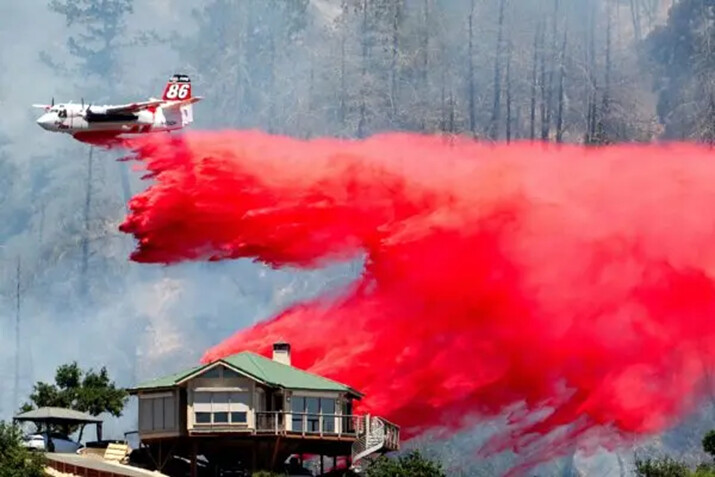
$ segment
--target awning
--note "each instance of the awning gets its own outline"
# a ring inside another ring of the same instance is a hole
[[[70,409],[54,407],[44,407],[16,415],[13,419],[15,421],[27,421],[39,423],[76,425],[77,424],[101,423],[102,420],[88,414]]]

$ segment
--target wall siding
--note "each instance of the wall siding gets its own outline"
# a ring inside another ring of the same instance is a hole
[[[255,428],[256,391],[256,384],[253,380],[243,377],[217,378],[204,378],[200,376],[188,382],[187,393],[186,421],[188,430],[201,429],[202,425],[195,422],[195,411],[197,407],[195,404],[196,394],[200,392],[214,392],[231,394],[237,392],[246,393],[247,401],[244,406],[237,406],[234,404],[231,409],[236,409],[247,413],[245,425],[234,425],[238,429],[251,429]],[[223,406],[218,406],[221,412],[225,411]],[[201,409],[200,405],[197,409]]]

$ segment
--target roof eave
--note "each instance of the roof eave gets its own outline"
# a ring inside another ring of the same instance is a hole
[[[98,423],[103,421],[99,417],[91,415],[87,413],[68,408],[42,407],[21,413],[17,415],[13,416],[13,421],[28,422],[55,422],[78,423]]]
[[[289,387],[277,385],[271,385],[271,387],[278,389],[290,391],[304,391],[315,392],[344,393],[352,396],[360,400],[365,396],[365,395],[353,389],[348,387],[341,389],[322,389],[302,387]]]
[[[137,395],[141,392],[151,392],[164,391],[173,390],[180,386],[176,385],[166,386],[149,387],[145,387],[125,388],[125,391],[130,395]]]
[[[206,370],[211,367],[216,363],[214,362],[215,363],[210,363],[203,366],[197,369],[191,373],[175,381],[174,385],[178,386],[192,379]]]
[[[65,423],[70,425],[81,424],[95,424],[104,422],[100,419],[79,419],[56,417],[25,418],[19,417],[13,417],[13,421],[24,422],[39,422],[46,423],[50,422],[57,423]]]
[[[249,373],[244,370],[233,365],[223,359],[219,359],[200,368],[179,380],[175,384],[177,386],[197,377],[202,373],[220,364],[245,377],[264,385],[273,386],[273,383],[269,383],[262,379]]]
[[[363,396],[364,397],[366,396],[364,394],[354,390],[351,390],[349,394],[350,394],[354,397],[359,400],[362,400]]]

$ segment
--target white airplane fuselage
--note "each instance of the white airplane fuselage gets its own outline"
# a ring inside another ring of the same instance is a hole
[[[183,74],[176,74],[167,82],[161,99],[152,98],[148,100],[118,105],[89,105],[74,103],[54,104],[54,98],[51,105],[32,105],[45,111],[36,121],[39,126],[48,131],[68,133],[80,141],[97,144],[105,144],[109,141],[128,135],[177,130],[185,127],[193,122],[193,104],[203,98],[192,96],[190,77]]]
[[[70,103],[54,106],[47,112],[37,119],[37,124],[47,131],[62,132],[70,134],[95,132],[125,134],[169,131],[183,128],[186,123],[191,121],[190,114],[190,106],[179,106],[157,107],[154,111],[142,110],[134,113],[109,115],[91,121],[85,120],[89,107],[93,113],[101,113],[108,106],[84,106]]]

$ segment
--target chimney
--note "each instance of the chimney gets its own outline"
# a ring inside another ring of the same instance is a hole
[[[287,365],[291,366],[290,344],[286,342],[276,342],[273,346],[273,354],[272,359],[277,362]]]

